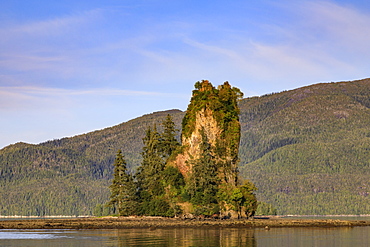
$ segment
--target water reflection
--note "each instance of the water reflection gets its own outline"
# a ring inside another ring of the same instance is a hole
[[[312,228],[302,227],[300,228],[271,228],[269,231],[262,228],[257,229],[235,228],[219,228],[208,229],[204,228],[160,229],[131,229],[109,230],[0,230],[0,246],[6,246],[11,247],[15,246],[42,247],[51,246],[55,247],[62,246],[94,247],[109,246],[178,246],[182,247],[195,246],[245,246],[249,247],[262,246],[299,246],[303,247],[322,246],[370,246],[370,227],[348,227],[326,228]]]
[[[273,228],[269,231],[256,231],[255,236],[258,241],[258,246],[301,246],[305,247],[312,246],[333,246],[337,247],[360,246],[370,246],[370,227],[361,227],[317,228],[310,228],[302,227],[300,228]]]
[[[109,237],[112,243],[118,243],[118,246],[177,246],[181,247],[194,246],[223,246],[227,247],[232,246],[240,246],[253,247],[257,246],[256,240],[254,236],[254,230],[250,229],[201,229],[197,228],[195,229],[158,229],[149,231],[145,229],[139,230],[138,229],[132,230],[115,230],[113,234]]]

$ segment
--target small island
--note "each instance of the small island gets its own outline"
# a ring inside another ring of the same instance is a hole
[[[110,187],[111,191],[111,196],[107,206],[111,208],[111,213],[121,216],[164,216],[168,217],[234,219],[248,218],[254,215],[257,208],[257,201],[254,192],[257,188],[248,180],[242,181],[238,175],[240,128],[238,100],[242,98],[243,94],[238,88],[233,87],[227,82],[215,88],[209,81],[204,80],[195,84],[191,100],[182,122],[181,145],[176,138],[176,130],[170,114],[164,119],[161,127],[163,131],[159,131],[156,125],[148,128],[143,141],[142,162],[134,175],[127,171],[126,163],[121,150],[118,151],[114,164],[114,178]]]
[[[242,98],[243,94],[238,88],[232,87],[226,82],[216,88],[208,81],[196,82],[190,103],[182,122],[181,145],[176,136],[178,132],[170,114],[164,119],[161,126],[152,126],[147,129],[143,139],[142,160],[141,164],[135,173],[128,171],[122,150],[118,150],[115,158],[113,179],[110,188],[111,194],[109,202],[101,208],[108,216],[98,217],[11,219],[0,221],[0,229],[123,229],[140,228],[154,230],[158,228],[196,228],[200,227],[221,228],[263,228],[268,229],[276,227],[341,227],[370,226],[370,221],[360,220],[306,219],[294,219],[275,216],[254,217],[258,204],[267,205],[262,202],[258,202],[254,193],[257,189],[250,181],[240,179],[238,170],[240,131],[238,100]]]

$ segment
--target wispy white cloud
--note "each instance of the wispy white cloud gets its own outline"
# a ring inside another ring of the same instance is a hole
[[[54,88],[43,87],[21,86],[8,87],[0,87],[0,92],[5,93],[11,92],[26,95],[45,95],[51,97],[61,95],[103,95],[101,96],[110,95],[135,96],[156,95],[163,95],[163,93],[150,92],[115,89],[109,89],[101,88],[86,90],[76,90],[72,89]]]
[[[340,44],[351,47],[352,49],[357,50],[370,47],[370,17],[369,13],[362,12],[362,10],[349,5],[340,5],[330,1],[310,1],[306,3],[305,17],[308,21],[308,25],[316,28],[320,38],[326,39],[327,38],[331,39],[334,42],[331,44]]]
[[[80,89],[72,89],[29,86],[0,86],[0,111],[2,118],[0,125],[7,137],[2,139],[0,143],[0,148],[10,143],[21,141],[37,143],[53,138],[59,138],[111,126],[154,111],[169,109],[171,106],[159,102],[167,102],[178,101],[186,97],[182,94],[176,94],[106,88]],[[143,107],[147,110],[138,110],[138,107]]]
[[[99,9],[95,9],[87,11],[68,15],[44,20],[40,21],[36,21],[24,23],[19,23],[8,26],[4,26],[0,28],[0,40],[8,40],[17,36],[22,36],[22,35],[42,37],[42,36],[61,35],[72,31],[77,29],[83,25],[87,25],[92,23],[101,18],[103,10]]]
[[[56,63],[65,62],[68,58],[64,56],[49,56],[41,55],[37,56],[36,54],[28,54],[13,52],[14,53],[9,52],[8,54],[0,54],[1,58],[0,63],[0,68],[12,70],[25,71],[51,69]]]
[[[285,87],[293,88],[299,86],[298,82],[305,83],[313,83],[319,81],[344,80],[356,79],[368,75],[368,71],[364,69],[364,62],[369,66],[367,57],[370,52],[370,16],[359,9],[328,1],[307,1],[288,4],[285,0],[282,4],[273,4],[277,7],[276,11],[281,11],[289,16],[288,21],[280,20],[276,22],[264,23],[259,23],[260,31],[259,36],[246,36],[242,33],[238,36],[232,36],[225,42],[214,42],[210,40],[202,42],[193,38],[188,38],[183,41],[204,54],[214,54],[216,59],[223,60],[220,64],[219,70],[231,69],[241,77],[259,81],[271,88],[272,82],[279,83],[281,89]]]
[[[338,70],[347,71],[347,75],[359,73],[359,69],[354,60],[360,61],[363,53],[369,51],[370,20],[368,15],[355,8],[328,1],[304,1],[288,4],[284,1],[284,6],[277,4],[275,11],[281,11],[292,16],[287,23],[282,20],[278,22],[258,23],[260,35],[249,36],[248,27],[239,27],[223,26],[221,22],[216,22],[218,27],[209,22],[205,25],[197,25],[198,20],[180,19],[170,22],[156,22],[145,28],[140,27],[134,32],[125,29],[116,34],[96,45],[74,47],[71,41],[80,39],[90,44],[83,26],[95,23],[97,19],[109,18],[105,9],[96,9],[71,15],[33,23],[15,26],[8,29],[0,28],[0,33],[5,30],[28,35],[55,33],[62,33],[72,29],[80,35],[73,38],[63,37],[66,42],[57,43],[49,42],[45,45],[28,44],[22,39],[16,49],[7,49],[11,44],[6,42],[6,48],[0,50],[0,68],[16,71],[38,71],[41,75],[53,73],[55,77],[64,78],[98,84],[103,82],[133,80],[143,83],[178,80],[179,75],[185,79],[196,77],[203,79],[203,75],[212,74],[230,76],[254,80],[264,81],[267,85],[272,78],[278,81],[288,80],[297,81],[301,76],[309,80],[322,77],[324,81]],[[207,39],[198,35],[205,32],[211,34]],[[90,36],[92,40],[102,38],[97,34]],[[267,33],[275,39],[269,40],[263,36]],[[232,33],[231,37],[218,38]],[[353,50],[357,54],[350,54]]]
[[[69,102],[69,104],[61,106],[64,108],[67,107],[72,107],[76,100],[87,97],[90,99],[99,98],[103,100],[108,97],[113,96],[142,97],[164,97],[169,98],[184,97],[180,94],[173,94],[143,91],[139,91],[116,89],[106,88],[84,89],[73,89],[53,88],[43,87],[21,86],[3,87],[0,87],[0,109],[5,110],[10,110],[34,107],[36,105],[46,108],[54,107],[62,102]],[[48,101],[48,105],[44,103]]]
[[[118,111],[126,118],[172,107],[185,109],[191,94],[192,86],[197,80],[208,79],[216,85],[226,80],[245,91],[245,95],[255,95],[295,88],[321,81],[350,80],[369,76],[370,30],[370,15],[353,4],[341,4],[345,1],[283,1],[266,1],[262,4],[237,1],[232,6],[238,6],[238,10],[229,7],[225,12],[219,3],[214,3],[219,10],[202,13],[185,9],[179,12],[164,11],[161,5],[149,4],[150,8],[135,5],[131,8],[98,8],[82,12],[61,13],[50,19],[5,25],[0,23],[0,111],[21,115],[27,112],[36,113],[47,123],[47,119],[40,116],[52,114],[58,120],[57,112],[64,116],[73,111],[73,121],[86,121],[79,116],[89,113],[89,124],[95,121],[98,110],[108,119]],[[121,114],[114,122],[121,121]],[[113,109],[110,116],[107,109]]]
[[[51,82],[56,80],[51,77],[68,78],[78,76],[78,72],[82,73],[86,72],[82,62],[84,53],[84,47],[80,47],[80,43],[89,40],[81,35],[87,30],[91,28],[104,17],[104,10],[98,9],[66,15],[39,21],[30,21],[22,23],[7,23],[7,26],[2,25],[0,28],[0,73],[4,75],[0,80],[0,85],[11,85],[12,81],[19,81],[18,85],[27,84],[34,84],[36,80],[44,83],[41,78],[48,78]],[[21,80],[22,74],[26,75]]]

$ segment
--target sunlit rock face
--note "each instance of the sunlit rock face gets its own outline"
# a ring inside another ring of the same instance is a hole
[[[217,140],[220,140],[220,136],[222,131],[219,127],[213,115],[211,110],[205,108],[196,113],[195,128],[189,137],[182,135],[182,144],[184,148],[184,152],[178,155],[176,161],[177,166],[182,174],[186,177],[191,172],[192,168],[191,163],[186,161],[194,159],[198,159],[200,154],[200,145],[202,141],[202,137],[200,131],[203,129],[208,138],[209,143],[214,147],[216,146]]]
[[[209,81],[202,81],[195,84],[196,90],[193,91],[193,95],[182,124],[182,151],[177,156],[175,162],[181,173],[187,178],[192,172],[192,161],[200,157],[202,138],[202,132],[203,132],[212,148],[212,154],[218,166],[219,176],[223,182],[235,184],[237,175],[238,152],[240,136],[239,109],[237,105],[237,99],[241,97],[242,93],[236,88],[232,88],[227,81],[216,89]]]

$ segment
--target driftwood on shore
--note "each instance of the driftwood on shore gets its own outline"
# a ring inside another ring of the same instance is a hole
[[[148,217],[111,217],[97,218],[94,217],[90,218],[60,219],[33,219],[27,220],[23,219],[17,220],[6,220],[0,221],[0,229],[118,229],[147,228],[151,229],[162,228],[193,228],[206,227],[210,228],[214,227],[223,228],[263,228],[286,227],[342,227],[365,226],[370,226],[370,221],[352,220],[315,219],[284,219],[280,218],[266,219],[234,220],[212,220],[208,219],[200,220],[184,220],[176,218]]]

